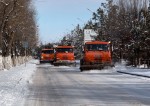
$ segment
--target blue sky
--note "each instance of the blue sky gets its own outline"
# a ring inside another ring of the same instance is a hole
[[[39,29],[40,41],[42,41],[44,43],[52,42],[56,42],[60,40],[64,35],[68,33],[73,29],[74,29],[77,24],[80,24],[82,27],[91,17],[92,19],[92,13],[86,9],[88,8],[93,11],[96,11],[100,6],[102,1],[103,2],[106,0],[35,0],[34,2],[37,13],[37,18]]]

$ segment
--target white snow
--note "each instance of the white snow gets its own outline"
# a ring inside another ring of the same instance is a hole
[[[42,67],[40,68],[44,67],[46,67],[53,66],[49,63],[46,63],[40,64],[38,62],[37,67]]]
[[[129,67],[125,66],[126,62],[124,60],[122,64],[119,64],[119,63],[115,65],[115,70],[121,72],[125,72],[126,73],[138,75],[150,77],[150,69],[142,67],[144,66],[142,65],[138,67],[134,67],[128,66]]]
[[[64,69],[69,68],[71,67],[68,66],[59,66],[56,68],[66,68]]]
[[[79,67],[74,67],[64,66],[56,67],[49,64],[39,64],[39,61],[37,60],[32,60],[27,63],[25,67],[25,64],[12,68],[8,70],[5,69],[5,70],[0,71],[0,106],[23,106],[24,100],[24,99],[28,93],[28,83],[32,83],[32,76],[36,70],[36,67],[45,67],[50,66],[53,68],[61,68],[65,69],[67,71],[79,71]],[[115,72],[119,71],[131,73],[137,74],[141,74],[150,76],[150,69],[148,69],[128,67],[125,66],[125,62],[121,63],[123,64],[116,64],[115,67],[107,69],[99,70],[92,70],[81,72],[84,73],[104,73]]]
[[[25,67],[25,64],[18,66],[14,68],[9,69],[11,70],[5,70],[7,69],[0,71],[0,106],[19,106],[23,105],[23,104],[22,100],[23,101],[25,97],[25,93],[26,95],[28,91],[27,84],[32,82],[32,81],[31,77],[35,70],[36,70],[36,66],[37,60],[33,60],[29,62],[28,62]]]
[[[116,70],[113,66],[112,68],[110,67],[102,69],[101,70],[95,69],[84,71],[81,73],[109,73],[116,72]]]
[[[150,77],[150,69],[145,69],[147,68],[144,69],[142,64],[140,67],[130,67],[132,66],[127,67],[126,65],[126,61],[122,60],[122,62],[121,63],[117,63],[116,62],[115,67],[108,67],[104,69],[100,70],[93,69],[93,70],[84,71],[81,73],[110,73],[119,71],[120,72],[125,72],[131,74],[129,73],[133,74],[142,75]],[[58,68],[62,69],[62,68],[66,70],[67,71],[76,71],[74,70],[79,71],[79,67],[80,61],[78,60],[75,61],[79,64],[74,68],[73,68],[69,66],[60,66],[54,67],[52,68],[57,68],[58,70]]]
[[[100,70],[90,70],[82,72],[84,73],[107,73],[116,72],[120,71],[118,72],[123,72],[131,74],[139,75],[143,76],[147,76],[150,77],[150,69],[144,68],[143,69],[143,65],[142,65],[138,67],[134,67],[128,66],[128,67],[124,64],[126,64],[126,61],[122,61],[122,63],[117,63],[116,62],[115,67],[110,68],[106,69],[108,68]]]

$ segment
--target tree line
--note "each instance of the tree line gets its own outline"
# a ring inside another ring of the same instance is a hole
[[[68,43],[68,45],[71,41],[74,45],[76,49],[75,48],[76,55],[77,53],[79,59],[81,55],[78,54],[83,54],[82,53],[82,49],[81,45],[83,45],[83,33],[84,29],[93,29],[97,32],[98,36],[94,39],[96,40],[105,41],[110,41],[113,49],[112,53],[113,61],[128,60],[128,64],[131,65],[136,66],[143,63],[150,64],[150,2],[147,0],[106,0],[106,2],[101,4],[100,8],[98,8],[96,12],[93,12],[92,17],[92,19],[87,22],[83,28],[80,27],[80,25],[76,25],[78,26],[72,30],[69,34],[65,35],[63,39],[61,41],[62,45],[64,43]]]
[[[19,56],[24,56],[25,54],[25,49],[27,50],[27,54],[30,55],[32,51],[33,48],[37,45],[38,41],[38,35],[36,19],[36,13],[34,7],[32,3],[32,0],[0,0],[0,53],[3,57],[12,56],[10,57]]]

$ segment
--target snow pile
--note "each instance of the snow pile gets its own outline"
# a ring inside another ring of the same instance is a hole
[[[148,68],[147,64],[143,64],[139,66],[137,67],[139,68]]]
[[[18,66],[7,71],[6,68],[4,71],[0,71],[0,106],[19,106],[23,105],[23,102],[24,98],[28,91],[27,86],[28,83],[32,81],[31,79],[32,75],[36,69],[36,64],[31,64],[32,62],[35,63],[38,61],[33,60],[29,62],[28,62],[25,68],[25,64],[24,64],[20,66]],[[18,102],[19,100],[19,104]]]
[[[12,56],[7,56],[9,57],[3,57],[2,60],[3,65],[6,69],[10,69],[13,65],[13,63],[11,57]]]
[[[0,56],[0,70],[9,69],[15,66],[20,65],[26,62],[27,61],[31,60],[33,58],[31,56],[27,57],[23,56],[13,57],[13,58],[10,56],[4,57]]]
[[[122,71],[127,70],[126,63],[126,61],[122,60],[121,63],[116,63],[115,65],[115,69],[116,71],[121,70]]]
[[[85,73],[105,73],[120,72],[125,72],[127,75],[128,73],[131,74],[144,76],[146,76],[150,77],[150,69],[143,69],[143,67],[142,66],[138,67],[126,66],[126,64],[127,62],[123,60],[122,59],[121,63],[117,63],[116,62],[115,67],[107,67],[101,70],[94,70],[82,71]]]
[[[142,65],[138,67],[126,66],[126,61],[121,62],[123,63],[119,63],[115,65],[115,69],[117,72],[127,74],[139,76],[146,77],[150,78],[150,69],[146,69],[146,68],[142,66],[144,65]]]
[[[76,64],[80,64],[80,60],[76,60]]]
[[[2,56],[0,54],[0,70],[4,69],[3,68],[2,60]]]

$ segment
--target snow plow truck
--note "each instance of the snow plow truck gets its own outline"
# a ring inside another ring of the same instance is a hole
[[[74,51],[73,49],[75,49],[71,46],[57,46],[55,49],[55,54],[54,63],[53,61],[54,66],[58,66],[63,65],[67,66],[71,65],[75,66],[76,64],[75,60]]]
[[[106,66],[113,66],[112,63],[111,55],[110,44],[109,42],[97,41],[89,41],[91,42],[86,42],[84,45],[83,56],[80,61],[80,70],[82,71],[92,69],[102,69]]]
[[[43,49],[41,50],[40,59],[40,63],[53,63],[54,59],[54,49]]]

